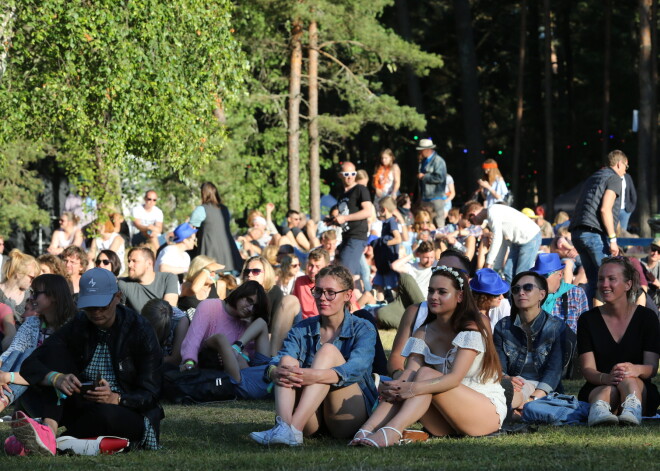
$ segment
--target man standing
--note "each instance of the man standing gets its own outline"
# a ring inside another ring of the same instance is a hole
[[[542,253],[538,255],[535,265],[532,270],[547,279],[548,287],[548,294],[542,306],[543,310],[564,321],[573,332],[577,333],[577,322],[580,315],[584,312],[588,310],[588,301],[585,292],[581,287],[570,284],[563,281],[563,274],[565,265],[561,263],[558,253]]]
[[[621,150],[614,150],[608,154],[608,166],[601,169],[588,178],[576,205],[575,213],[571,219],[570,230],[573,242],[581,258],[588,281],[587,294],[590,304],[595,295],[598,270],[603,258],[608,255],[617,256],[620,250],[617,244],[616,231],[621,208],[622,178],[625,174],[628,167],[628,158]]]
[[[487,226],[492,233],[491,245],[486,257],[484,268],[494,268],[494,264],[501,250],[506,250],[505,240],[510,243],[508,256],[504,268],[504,279],[509,283],[516,274],[531,269],[534,264],[542,239],[539,227],[528,217],[516,209],[503,204],[495,204],[486,209],[478,201],[469,201],[464,206],[462,212],[472,224],[481,225],[487,219]]]
[[[132,243],[135,246],[147,242],[154,252],[166,241],[162,235],[164,217],[162,210],[156,206],[157,198],[157,193],[153,190],[148,190],[145,195],[144,204],[135,206],[132,210],[132,218],[134,226],[139,232],[133,236]]]
[[[418,177],[420,185],[420,195],[423,202],[428,202],[432,203],[435,211],[434,224],[439,228],[445,226],[445,216],[444,209],[446,197],[445,189],[446,185],[447,171],[446,162],[433,150],[436,148],[431,139],[421,139],[417,148],[418,151],[419,169]]]
[[[352,162],[344,162],[339,173],[343,186],[344,192],[340,197],[338,201],[339,214],[334,218],[334,223],[342,227],[342,242],[337,249],[336,257],[338,262],[347,268],[355,276],[360,275],[360,259],[366,246],[368,237],[368,224],[367,219],[373,211],[369,192],[365,186],[356,183],[356,168]]]
[[[55,435],[60,425],[67,427],[67,434],[77,438],[86,438],[107,435],[124,437],[139,448],[158,449],[159,424],[163,416],[163,411],[158,402],[162,380],[162,351],[152,327],[145,318],[121,305],[116,279],[110,271],[95,267],[81,275],[78,306],[82,311],[52,335],[26,359],[21,368],[21,374],[31,385],[22,399],[27,409],[42,417],[43,424],[38,423],[21,412],[17,412],[12,427],[20,446],[34,454],[56,455]]]
[[[178,300],[178,281],[176,275],[170,273],[154,271],[155,258],[153,253],[148,247],[133,247],[128,254],[128,277],[122,278],[118,281],[119,288],[126,299],[125,305],[140,313],[145,304],[152,299],[163,299],[176,308]]]

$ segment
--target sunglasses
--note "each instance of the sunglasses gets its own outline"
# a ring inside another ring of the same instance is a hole
[[[257,276],[262,273],[263,269],[259,268],[255,268],[251,269],[244,269],[243,272],[243,276],[248,277],[251,273],[253,276]]]
[[[157,200],[157,198],[146,198],[146,201],[152,201],[156,202]]]
[[[32,299],[36,299],[39,295],[44,294],[46,294],[46,291],[40,290],[33,290],[31,296]]]
[[[311,294],[315,299],[319,299],[325,294],[326,300],[331,301],[335,299],[337,294],[345,292],[350,289],[339,290],[341,291],[326,290],[319,288],[314,287],[310,289]]]
[[[111,261],[107,259],[99,259],[97,260],[96,260],[95,264],[98,268],[102,263],[105,267],[106,266],[111,264]]]
[[[357,172],[353,172],[355,171],[351,172],[340,172],[340,175],[345,176],[343,177],[356,176]]]
[[[528,293],[532,292],[535,288],[538,288],[535,284],[531,283],[525,283],[527,284],[519,285],[515,285],[511,287],[511,291],[513,295],[518,295],[521,291],[522,290]]]
[[[660,247],[656,246],[651,246],[650,251],[651,252],[660,253]]]

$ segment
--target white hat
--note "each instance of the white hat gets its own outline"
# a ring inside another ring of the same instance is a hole
[[[433,149],[437,148],[436,147],[431,139],[421,139],[419,142],[418,147],[417,145],[416,150]]]

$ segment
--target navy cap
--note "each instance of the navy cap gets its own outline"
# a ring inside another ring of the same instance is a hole
[[[80,288],[77,306],[80,310],[87,307],[104,307],[109,305],[115,294],[119,291],[117,281],[113,273],[108,270],[101,268],[94,268],[85,272],[81,277],[79,284]]]

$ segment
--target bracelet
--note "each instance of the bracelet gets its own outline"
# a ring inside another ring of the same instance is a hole
[[[10,372],[10,381],[8,382],[13,383],[15,382],[15,377],[14,372]]]
[[[615,237],[611,237],[613,238],[609,238],[609,242],[612,243],[612,242],[616,243],[617,242],[617,238]]]
[[[273,380],[272,377],[272,372],[278,367],[275,365],[270,365],[267,370],[266,373],[266,375],[272,383]]]
[[[46,381],[52,385],[53,384],[52,378],[58,374],[58,373],[59,372],[53,371],[47,375]]]
[[[53,378],[51,384],[54,388],[56,383],[59,378],[59,377],[63,376],[63,373],[57,373]]]
[[[188,360],[184,362],[184,365],[189,365],[193,366],[195,365],[195,361],[191,360]]]
[[[614,233],[615,234],[610,234],[608,235],[608,239],[616,239],[616,234]]]

